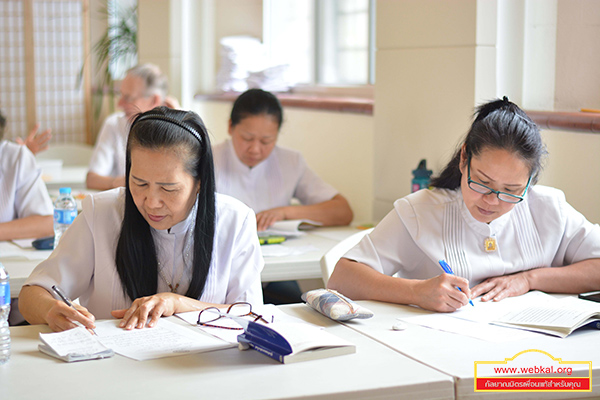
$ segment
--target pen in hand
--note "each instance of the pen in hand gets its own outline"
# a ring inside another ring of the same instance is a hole
[[[64,294],[60,288],[56,285],[52,285],[52,289],[63,301],[66,304],[70,307],[74,309],[79,313],[81,312],[73,305],[73,304],[70,298]],[[90,328],[89,329],[97,336],[97,334],[94,329]],[[77,324],[82,325],[77,321],[71,321]]]
[[[452,275],[454,275],[454,273],[450,266],[449,265],[445,260],[439,260],[439,263],[445,273]],[[474,305],[471,299],[468,300],[470,305],[474,306]],[[462,292],[462,291],[459,286],[455,287],[460,291]]]

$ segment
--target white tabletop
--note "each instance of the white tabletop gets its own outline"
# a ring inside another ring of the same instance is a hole
[[[592,361],[593,372],[592,377],[593,392],[547,392],[542,394],[544,399],[578,398],[597,397],[600,390],[600,330],[588,330],[576,331],[565,339],[539,334],[532,339],[494,343],[470,337],[428,328],[408,323],[404,331],[394,331],[389,328],[397,322],[397,318],[413,316],[428,312],[416,307],[397,305],[372,301],[357,302],[374,312],[375,316],[367,320],[354,320],[346,325],[396,350],[405,355],[454,377],[456,381],[456,399],[482,398],[498,399],[540,398],[540,393],[506,392],[474,392],[474,361],[502,361],[513,356],[522,351],[532,349],[542,350],[565,361]]]
[[[359,231],[356,227],[330,227],[316,228],[307,232],[303,236],[287,239],[281,246],[288,247],[292,250],[296,248],[311,248],[311,250],[302,254],[276,257],[265,257],[265,266],[261,275],[261,280],[265,282],[291,280],[312,279],[321,278],[322,274],[320,265],[320,261],[323,255],[330,249],[342,240]],[[270,246],[274,245],[264,245],[261,247]]]
[[[343,238],[349,236],[358,231],[355,227],[339,227],[337,228],[318,228],[298,238],[288,239],[284,245],[291,247],[302,247],[311,246],[315,249],[301,255],[280,257],[265,257],[265,266],[261,275],[262,282],[321,278],[320,260],[323,254]],[[10,274],[11,284],[11,297],[17,298],[22,286],[29,275],[38,264],[49,256],[50,251],[39,251],[32,248],[21,249],[11,242],[0,242],[0,261]]]
[[[45,183],[49,190],[54,190],[63,187],[70,187],[73,189],[86,189],[86,178],[88,170],[88,165],[85,166],[62,166],[59,172],[52,175],[45,175],[46,178]]]
[[[48,332],[48,326],[11,327],[12,343],[12,359],[0,368],[1,398],[26,400],[31,399],[58,398],[65,400],[126,398],[131,400],[164,398],[231,399],[289,399],[293,398],[320,399],[359,399],[363,398],[392,399],[453,399],[454,385],[452,378],[402,355],[371,339],[326,318],[304,305],[281,306],[283,310],[306,321],[323,326],[330,332],[354,343],[358,347],[355,354],[283,365],[259,352],[231,349],[146,361],[135,361],[117,355],[109,359],[71,363],[56,360],[38,351],[38,332]],[[172,320],[181,322],[172,316]]]

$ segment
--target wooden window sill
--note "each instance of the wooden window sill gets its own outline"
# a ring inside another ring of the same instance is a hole
[[[542,129],[557,130],[591,133],[600,133],[600,113],[590,112],[567,112],[545,111],[526,111],[527,115]]]
[[[288,93],[275,93],[283,107],[293,107],[337,112],[363,114],[369,115],[373,115],[373,99],[367,98],[317,95]],[[196,95],[194,98],[199,101],[218,101],[233,102],[241,93],[231,92],[226,93],[205,95]]]
[[[292,93],[275,93],[283,106],[328,111],[373,115],[374,99],[361,97],[329,96],[320,94]],[[600,133],[600,113],[590,112],[569,112],[547,111],[525,111],[530,117],[541,129],[558,130],[592,133]],[[233,102],[240,94],[235,92],[205,95],[201,94],[196,95],[195,99],[201,101],[216,101]]]

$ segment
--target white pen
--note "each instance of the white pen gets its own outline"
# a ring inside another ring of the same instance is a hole
[[[55,293],[63,300],[65,304],[74,309],[79,313],[81,312],[73,305],[73,304],[70,298],[64,294],[60,288],[56,285],[53,285],[52,288]],[[90,328],[89,329],[97,336],[97,334],[94,329]],[[71,321],[79,325],[83,326],[82,324],[77,321]]]

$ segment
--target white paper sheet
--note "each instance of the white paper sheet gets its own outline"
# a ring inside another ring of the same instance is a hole
[[[275,257],[296,256],[304,254],[313,251],[318,251],[319,249],[313,245],[303,246],[291,247],[279,244],[273,244],[271,245],[265,245],[261,246],[261,250],[263,257]]]
[[[243,332],[243,330],[234,330],[202,326],[197,326],[198,311],[177,314],[175,315],[188,323],[209,334],[219,338],[232,344],[237,344],[237,336]],[[269,322],[273,321],[282,322],[293,322],[297,323],[301,322],[306,324],[306,322],[291,316],[279,310],[272,304],[253,307],[253,311],[257,314],[263,316],[264,319]],[[222,326],[239,328],[242,327],[230,318],[221,318],[215,324]],[[226,308],[222,310],[225,312]]]
[[[413,317],[403,318],[404,321],[431,328],[459,334],[492,342],[503,342],[524,339],[536,336],[540,334],[522,330],[489,324],[513,310],[527,307],[549,301],[555,301],[554,297],[538,291],[533,291],[521,296],[508,298],[497,302],[482,302],[480,298],[474,299],[474,306],[467,305],[452,313],[433,313]]]
[[[2,241],[0,244],[0,259],[5,258],[21,258],[29,260],[44,260],[48,258],[52,251],[53,250],[36,250],[31,247],[26,249],[22,248],[15,244],[10,242]]]
[[[169,357],[233,347],[232,344],[190,328],[176,324],[165,319],[161,318],[155,327],[149,328],[126,330],[118,327],[120,320],[110,320],[97,322],[95,330],[101,343],[110,348],[115,352],[123,356],[137,360],[144,360]]]

